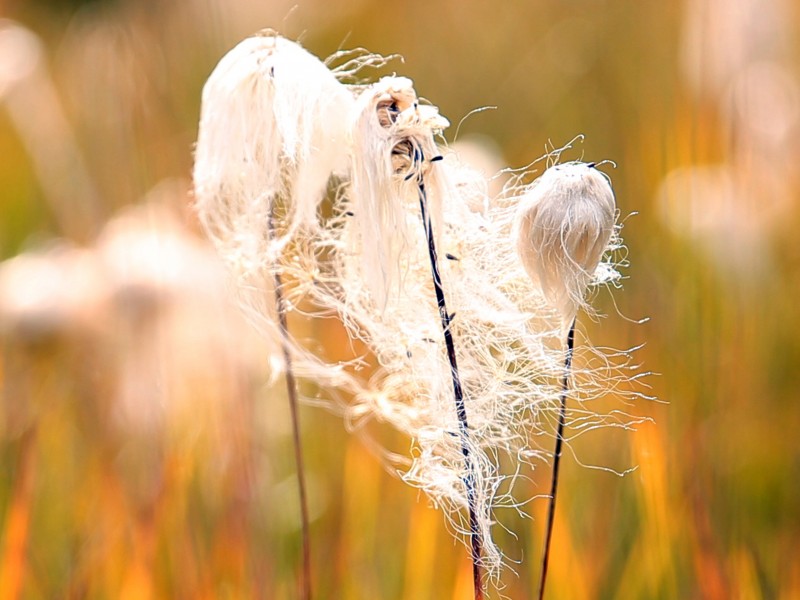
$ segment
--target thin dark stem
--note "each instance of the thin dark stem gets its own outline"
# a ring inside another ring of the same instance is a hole
[[[289,344],[289,335],[281,277],[279,271],[275,269],[273,274],[274,296],[281,338],[281,345],[285,367],[285,379],[291,414],[294,452],[297,471],[301,517],[302,555],[301,598],[305,600],[311,600],[311,568],[309,523],[303,458],[300,435],[299,416],[296,379],[293,372],[291,354]],[[268,221],[270,239],[275,239],[275,227],[273,210],[271,208]]]
[[[427,205],[427,195],[421,174],[417,179],[418,185],[421,214],[426,233],[434,287],[445,340],[448,359],[450,364],[460,435],[462,443],[461,447],[466,467],[466,476],[464,480],[467,493],[473,570],[474,596],[475,600],[483,600],[482,576],[480,563],[482,552],[482,541],[478,526],[475,497],[474,468],[468,445],[469,431],[467,416],[452,334],[450,330],[451,316],[447,311],[441,277],[439,271],[437,254],[431,220]]]
[[[563,435],[565,424],[566,405],[574,344],[575,319],[569,329],[562,384],[561,401],[552,475],[550,498],[548,512],[542,562],[540,584],[538,596],[539,600],[543,600],[548,567],[550,546],[554,517],[559,474],[560,459],[562,453]]]

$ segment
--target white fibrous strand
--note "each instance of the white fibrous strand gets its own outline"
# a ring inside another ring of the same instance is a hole
[[[401,297],[404,280],[410,264],[426,256],[427,244],[418,244],[420,232],[418,209],[410,215],[408,209],[418,205],[417,186],[413,176],[415,169],[427,168],[428,163],[422,157],[432,158],[438,153],[431,135],[450,125],[434,107],[420,105],[410,80],[402,77],[386,77],[362,92],[357,101],[351,129],[352,158],[348,196],[354,199],[352,203],[355,243],[371,298],[377,307],[386,307],[387,303]],[[437,193],[433,199],[436,217],[441,213],[440,198]]]
[[[560,313],[562,330],[567,332],[561,396],[544,543],[538,598],[543,598],[545,593],[560,467],[572,370],[576,317],[579,307],[586,306],[584,297],[588,283],[594,278],[602,257],[606,253],[615,230],[616,213],[614,196],[607,177],[594,169],[596,164],[574,163],[550,166],[523,195],[517,210],[514,235],[518,254],[532,282],[539,287],[545,298]]]

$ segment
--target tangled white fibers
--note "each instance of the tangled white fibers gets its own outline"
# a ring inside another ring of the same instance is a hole
[[[409,78],[388,76],[371,85],[348,85],[336,76],[349,77],[361,65],[380,64],[380,59],[367,53],[336,73],[295,43],[267,32],[242,42],[221,60],[205,85],[194,175],[197,210],[208,234],[231,265],[238,286],[262,299],[249,304],[267,335],[276,335],[273,306],[268,305],[271,275],[278,272],[285,283],[289,310],[309,318],[337,316],[351,337],[366,345],[378,365],[366,378],[311,351],[320,346],[291,342],[298,374],[348,399],[344,406],[348,422],[357,427],[375,419],[407,434],[411,447],[400,475],[442,508],[462,540],[478,532],[482,541],[481,563],[495,580],[505,558],[491,537],[499,506],[521,509],[531,498],[519,496],[521,468],[549,455],[546,442],[558,410],[563,358],[563,327],[585,303],[584,294],[599,273],[610,274],[618,242],[614,196],[607,177],[590,164],[570,163],[554,166],[528,187],[516,176],[499,197],[489,198],[487,177],[466,165],[443,143],[442,132],[449,124],[435,106],[420,101]],[[607,423],[626,427],[637,420],[621,411],[596,415],[585,403],[630,378],[630,354],[602,352],[582,343],[583,360],[578,356],[569,425],[576,434]],[[457,361],[465,416],[454,402],[454,366]],[[327,193],[332,206],[323,219],[317,209]],[[269,222],[274,216],[280,235],[270,235]],[[449,357],[443,326],[455,350]]]

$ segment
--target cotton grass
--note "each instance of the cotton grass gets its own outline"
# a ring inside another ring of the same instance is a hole
[[[517,251],[528,274],[550,303],[557,307],[565,323],[570,323],[579,309],[586,306],[584,298],[588,284],[593,280],[603,255],[608,249],[615,230],[616,212],[614,196],[607,176],[590,164],[576,162],[552,166],[542,174],[520,200],[515,227]]]
[[[607,178],[591,165],[572,163],[554,166],[529,187],[513,181],[498,198],[489,197],[487,177],[466,165],[445,144],[441,133],[450,125],[434,105],[420,100],[409,78],[391,76],[370,85],[347,85],[300,46],[269,33],[245,40],[222,60],[205,87],[195,172],[197,210],[206,229],[233,268],[239,288],[249,289],[258,281],[269,290],[270,274],[279,273],[286,285],[287,310],[311,317],[338,317],[350,337],[368,348],[378,366],[364,380],[340,363],[330,364],[293,338],[289,342],[301,375],[350,400],[340,407],[353,428],[364,429],[370,421],[385,422],[405,434],[411,443],[407,461],[397,467],[404,481],[424,491],[463,540],[473,539],[473,558],[496,581],[505,558],[491,536],[501,506],[522,511],[529,498],[515,494],[522,464],[532,465],[550,453],[537,442],[560,403],[564,327],[585,304],[585,290],[597,277],[614,271],[610,252],[617,246],[614,199]],[[602,394],[610,384],[627,377],[620,370],[628,359],[596,353],[598,368],[582,367],[580,383],[583,400]],[[607,417],[576,411],[575,424],[586,430],[602,424]],[[323,220],[316,214],[325,190],[333,188],[333,216]],[[372,54],[339,71],[348,78],[359,65],[381,64]],[[275,206],[279,204],[278,234],[271,234],[266,225]],[[268,306],[261,316],[267,322],[276,320]],[[512,472],[503,472],[501,464],[521,465]],[[277,326],[261,328],[268,335],[278,335]],[[476,557],[475,536],[482,542]]]

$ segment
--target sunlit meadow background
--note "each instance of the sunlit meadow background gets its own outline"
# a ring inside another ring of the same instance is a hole
[[[557,146],[585,133],[571,158],[616,160],[612,176],[623,216],[630,260],[623,291],[599,293],[595,302],[608,317],[582,326],[597,345],[625,348],[647,341],[638,356],[660,403],[642,400],[629,409],[654,420],[631,434],[607,429],[577,439],[563,463],[548,598],[800,598],[800,242],[800,79],[798,38],[800,7],[788,0],[695,0],[645,3],[637,0],[374,2],[203,0],[0,0],[0,32],[0,462],[0,598],[297,598],[299,523],[287,404],[281,383],[268,382],[263,348],[225,297],[223,275],[191,214],[190,177],[201,87],[219,58],[239,40],[263,27],[275,28],[323,58],[341,47],[404,55],[388,69],[407,76],[455,124],[476,106],[499,106],[468,118],[459,139],[482,148],[488,170],[525,164],[542,154],[549,139]],[[340,416],[305,406],[301,415],[311,499],[314,597],[340,599],[470,599],[469,556],[423,497],[388,472],[364,442],[348,434]],[[513,535],[498,532],[499,541],[515,564],[503,574],[505,596],[529,598],[537,583],[546,500],[539,498],[526,507],[533,519],[502,515]],[[296,319],[294,329],[333,356],[349,357],[350,349],[335,324],[309,326]],[[550,466],[542,463],[519,493],[541,497],[549,487]],[[578,463],[622,469],[639,466],[623,478]],[[406,450],[409,443],[377,432],[380,442]]]

